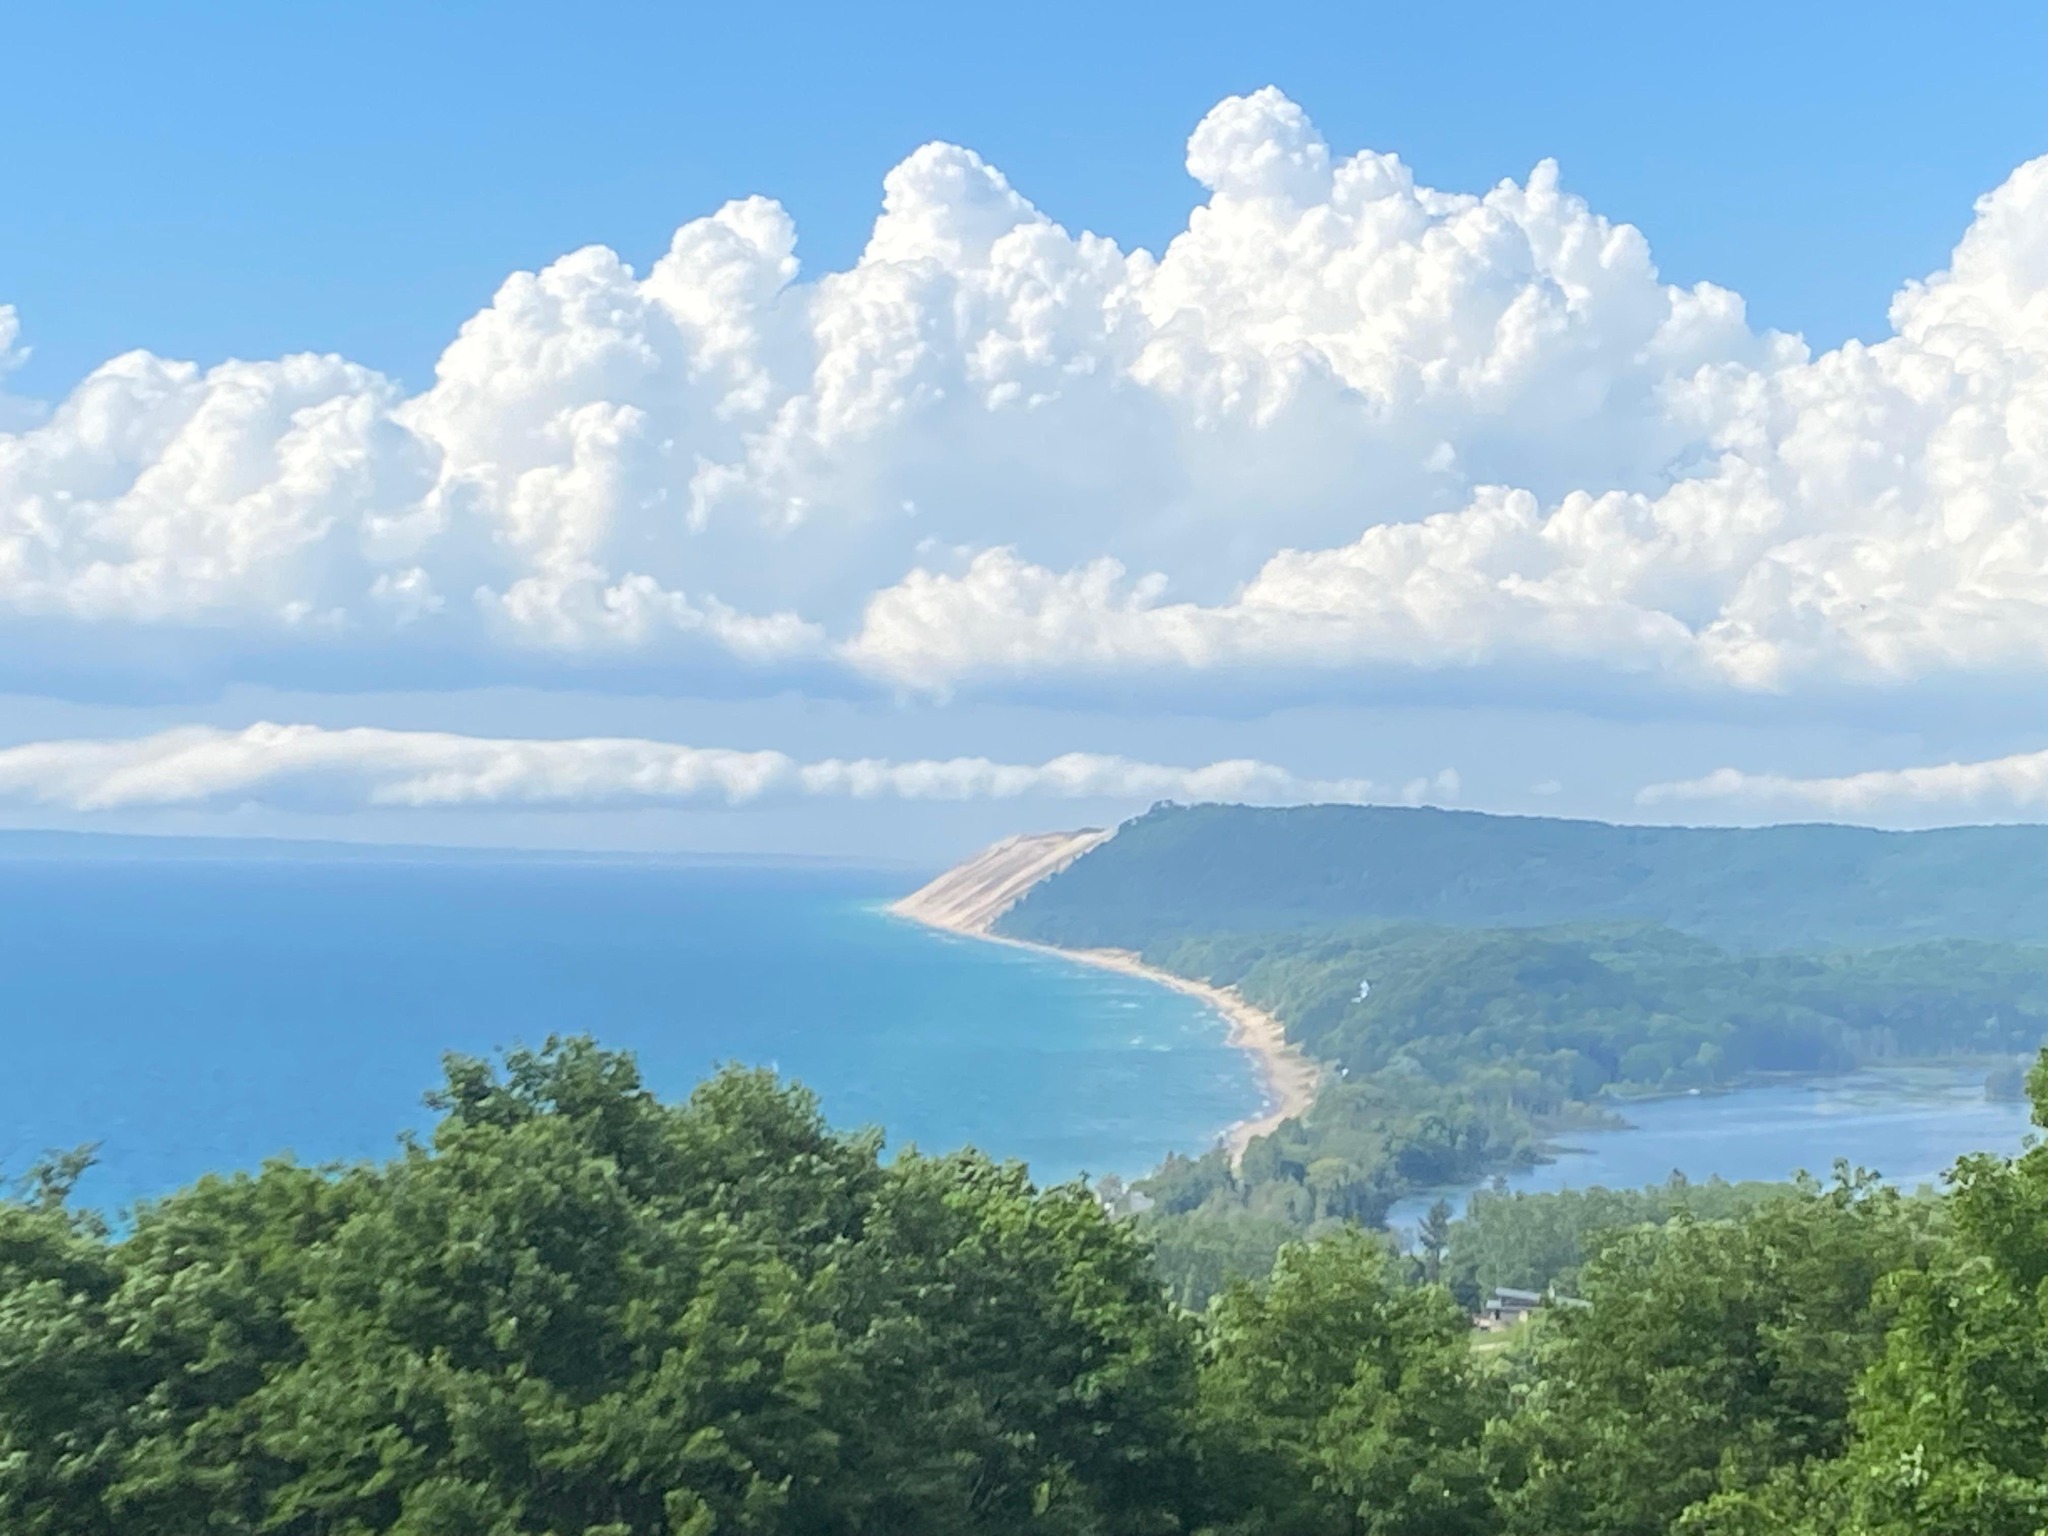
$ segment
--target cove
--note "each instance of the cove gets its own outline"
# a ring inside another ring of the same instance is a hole
[[[1615,1106],[1627,1128],[1563,1133],[1556,1160],[1506,1176],[1508,1189],[1531,1192],[1592,1188],[1630,1189],[1663,1182],[1675,1171],[1692,1180],[1785,1180],[1802,1170],[1826,1179],[1838,1158],[1873,1171],[1905,1189],[1935,1182],[1957,1158],[1969,1152],[2017,1153],[2032,1129],[2027,1103],[1985,1097],[1984,1066],[1902,1067],[1760,1085],[1723,1093],[1642,1100]],[[1436,1197],[1449,1198],[1457,1211],[1479,1185],[1442,1190],[1400,1201],[1388,1212],[1389,1227],[1410,1232]]]

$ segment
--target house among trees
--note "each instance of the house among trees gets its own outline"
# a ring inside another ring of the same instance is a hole
[[[1505,1287],[1496,1287],[1473,1318],[1474,1326],[1487,1331],[1503,1330],[1521,1323],[1534,1311],[1546,1305],[1584,1307],[1589,1304],[1578,1298],[1558,1295],[1553,1292],[1536,1292]]]
[[[1488,1330],[1504,1329],[1520,1323],[1544,1302],[1541,1293],[1504,1287],[1500,1287],[1487,1297],[1474,1319],[1475,1326]]]

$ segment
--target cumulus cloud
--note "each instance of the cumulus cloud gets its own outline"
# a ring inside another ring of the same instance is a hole
[[[1639,792],[1638,802],[1647,805],[1712,802],[1764,806],[1790,806],[1843,815],[1927,812],[2008,814],[2048,810],[2048,751],[1985,760],[1863,772],[1847,776],[1804,778],[1723,768],[1698,779],[1652,785]]]
[[[257,803],[324,808],[513,806],[594,807],[656,804],[733,806],[796,798],[926,801],[1038,799],[1146,801],[1160,799],[1270,803],[1369,800],[1377,793],[1368,780],[1310,780],[1263,762],[1242,758],[1183,768],[1100,754],[1068,753],[1031,766],[970,757],[935,760],[827,759],[805,763],[779,752],[702,748],[634,738],[496,739],[441,733],[260,723],[238,731],[189,726],[134,739],[48,741],[0,749],[0,799],[77,811]],[[1431,787],[1457,783],[1447,770]]]
[[[1376,519],[1348,544],[1277,551],[1221,602],[1168,601],[1171,584],[1154,574],[1133,582],[1113,559],[1057,570],[1005,547],[983,552],[957,570],[921,569],[874,599],[850,653],[877,672],[933,688],[981,675],[1064,668],[1301,668],[1337,672],[1394,665],[1470,667],[1534,656],[1700,686],[1784,690],[1812,680],[1883,685],[1948,673],[2039,672],[2048,661],[2048,158],[2030,163],[1984,200],[1948,271],[1904,288],[1892,306],[1893,338],[1808,359],[1782,337],[1758,349],[1684,351],[1673,337],[1736,340],[1740,308],[1727,295],[1670,293],[1647,355],[1666,357],[1650,422],[1596,411],[1562,428],[1592,437],[1643,432],[1666,445],[1665,485],[1575,487],[1550,500],[1525,484],[1480,486],[1461,507],[1422,517]],[[1525,207],[1556,191],[1541,172],[1527,187],[1492,195]],[[1633,231],[1614,231],[1605,243],[1634,253]],[[1592,217],[1579,208],[1580,239],[1592,239]]]
[[[192,656],[360,649],[507,675],[535,666],[639,666],[678,680],[725,669],[804,685],[930,692],[1239,677],[1316,690],[1421,669],[1623,678],[1681,690],[1791,691],[1977,675],[2037,687],[2048,664],[2048,157],[1985,196],[1946,269],[1900,289],[1886,340],[1811,356],[1796,338],[1752,332],[1734,293],[1662,282],[1643,236],[1568,193],[1551,163],[1475,196],[1423,187],[1394,155],[1334,153],[1298,106],[1271,88],[1220,103],[1192,133],[1186,162],[1206,196],[1157,255],[1063,228],[969,149],[932,143],[889,172],[868,246],[848,270],[801,277],[788,214],[756,197],[687,223],[644,273],[600,246],[511,278],[452,342],[419,394],[341,358],[305,356],[201,368],[136,352],[110,361],[36,419],[0,417],[0,625],[59,627],[145,662],[171,632]],[[0,366],[18,347],[14,314],[0,308]]]

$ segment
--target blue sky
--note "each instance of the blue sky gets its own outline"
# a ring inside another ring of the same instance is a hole
[[[2048,650],[2048,168],[2048,9],[1881,5],[1038,8],[256,5],[23,7],[8,18],[0,139],[11,169],[0,250],[0,824],[942,855],[985,834],[1120,813],[1160,794],[1429,799],[1506,810],[1738,820],[1817,814],[1906,822],[2036,814],[2048,800],[2048,733],[2030,726]]]
[[[1301,102],[1333,144],[1397,151],[1432,185],[1477,190],[1552,156],[1591,205],[1650,232],[1667,279],[1711,279],[1746,295],[1755,320],[1826,344],[1878,331],[1899,278],[1939,265],[1971,200],[2048,146],[2048,9],[2036,4],[1725,3],[1714,5],[1037,5],[1028,11],[943,4],[732,6],[689,5],[94,3],[12,8],[0,138],[10,168],[7,218],[0,226],[0,293],[23,310],[36,350],[20,383],[53,393],[105,358],[134,345],[201,360],[331,349],[421,384],[451,331],[512,271],[597,240],[644,261],[683,219],[750,192],[777,197],[797,216],[807,266],[842,267],[860,250],[883,173],[921,142],[942,138],[976,148],[1061,222],[1157,249],[1181,227],[1192,191],[1180,166],[1186,133],[1223,96],[1275,82]]]

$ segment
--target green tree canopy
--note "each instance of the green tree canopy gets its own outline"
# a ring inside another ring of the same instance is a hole
[[[121,1241],[47,1202],[0,1207],[0,1529],[26,1536],[207,1532],[419,1536],[705,1536],[709,1533],[1138,1533],[1175,1530],[1188,1483],[1180,1436],[1194,1381],[1193,1333],[1156,1285],[1144,1247],[1078,1186],[1037,1191],[1020,1170],[971,1155],[879,1161],[877,1139],[831,1133],[808,1095],[755,1072],[725,1072],[677,1107],[647,1093],[630,1059],[575,1039],[508,1056],[503,1069],[451,1060],[434,1135],[383,1167],[314,1171],[278,1163],[253,1176],[208,1180],[142,1211]]]
[[[1285,1248],[1267,1286],[1239,1283],[1219,1298],[1210,1315],[1199,1409],[1199,1437],[1223,1529],[1248,1536],[1465,1536],[1490,1530],[1488,1496],[1480,1470],[1480,1437],[1496,1398],[1473,1364],[1469,1320],[1442,1289],[1405,1285],[1383,1244],[1353,1230]]]

